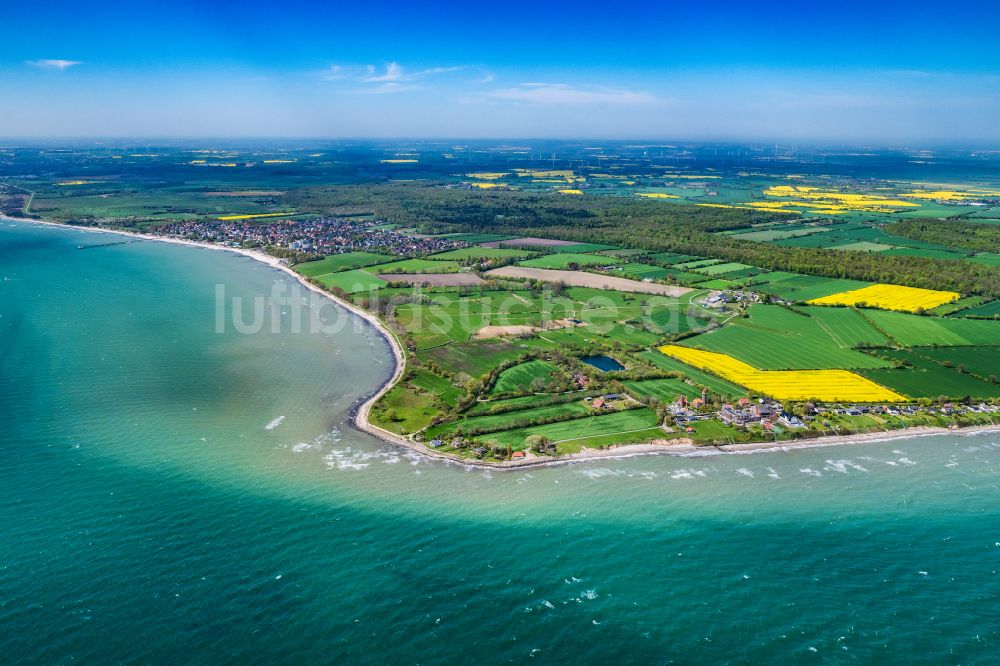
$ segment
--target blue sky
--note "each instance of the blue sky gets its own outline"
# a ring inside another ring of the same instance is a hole
[[[366,3],[344,8],[333,2],[95,2],[31,2],[6,7],[4,39],[0,44],[1,136],[532,137],[825,140],[879,142],[1000,142],[1000,51],[997,47],[998,3],[851,2],[827,3],[746,2],[548,3]]]

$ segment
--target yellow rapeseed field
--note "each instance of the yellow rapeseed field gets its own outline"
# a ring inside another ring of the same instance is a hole
[[[918,203],[896,199],[890,199],[879,196],[864,194],[847,193],[829,190],[820,190],[814,187],[803,186],[779,185],[766,188],[763,193],[768,196],[785,198],[792,197],[818,202],[825,208],[833,210],[839,209],[868,212],[892,212],[898,208],[919,207]]]
[[[574,178],[576,173],[572,170],[543,170],[521,169],[514,169],[518,176],[525,177],[529,176],[535,178],[557,178],[561,179]]]
[[[294,215],[296,214],[293,212],[281,212],[277,213],[247,214],[238,214],[221,216],[216,219],[223,221],[229,221],[249,219],[275,217]]]
[[[679,196],[665,193],[653,192],[640,192],[636,195],[644,198],[663,199],[675,199],[680,198]]]
[[[506,186],[500,183],[480,182],[471,183],[472,186],[481,189],[486,189],[503,188]]]
[[[77,180],[72,180],[70,181],[66,181],[55,183],[58,186],[77,186],[82,185],[91,184],[95,181]]]
[[[485,180],[494,180],[503,178],[508,175],[507,173],[493,172],[477,172],[475,173],[470,173],[466,174],[467,177],[476,179]]]
[[[561,189],[557,191],[562,194],[573,195],[583,195],[583,191],[579,189]]]
[[[962,201],[975,200],[990,197],[1000,196],[1000,192],[977,189],[971,189],[967,191],[946,190],[926,191],[913,191],[901,194],[901,196],[908,198],[953,202],[951,201]]]
[[[728,355],[675,345],[667,345],[659,348],[660,352],[693,366],[713,373],[756,392],[781,400],[817,400],[833,402],[905,402],[907,398],[849,370],[759,370]]]
[[[806,302],[817,305],[843,305],[852,306],[862,304],[883,309],[907,312],[914,312],[920,309],[929,310],[962,297],[959,293],[885,284],[877,284],[871,286],[814,299]]]

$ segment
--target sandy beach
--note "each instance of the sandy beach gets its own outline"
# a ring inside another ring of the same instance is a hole
[[[399,381],[405,370],[405,354],[394,332],[376,316],[310,283],[280,259],[257,251],[177,238],[94,227],[84,227],[33,219],[7,217],[12,221],[103,233],[117,234],[140,239],[235,253],[258,261],[291,277],[304,287],[356,315],[373,326],[388,342],[394,357],[394,371],[385,384],[355,407],[353,414],[353,426],[386,442],[401,446],[427,457],[461,465],[497,469],[521,469],[527,467],[562,465],[598,459],[619,459],[646,455],[699,456],[789,452],[802,449],[871,443],[936,435],[972,435],[988,432],[1000,432],[1000,425],[953,428],[924,426],[847,435],[834,435],[800,440],[714,445],[698,445],[688,438],[656,440],[651,442],[610,447],[606,449],[585,449],[579,452],[556,457],[529,454],[523,459],[504,461],[480,461],[430,449],[423,444],[388,431],[372,423],[369,418],[373,405]]]

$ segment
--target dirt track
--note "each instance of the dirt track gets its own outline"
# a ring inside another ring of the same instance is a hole
[[[617,277],[601,275],[587,272],[532,268],[516,266],[509,266],[487,271],[486,277],[500,277],[530,279],[540,280],[548,282],[561,282],[571,286],[577,286],[628,292],[653,294],[669,296],[679,296],[692,290],[684,287],[644,282]]]

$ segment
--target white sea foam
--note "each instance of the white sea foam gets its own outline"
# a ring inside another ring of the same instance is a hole
[[[740,468],[735,471],[740,474],[750,478],[754,478],[755,474],[751,470],[744,468]]]
[[[618,477],[623,476],[627,473],[624,470],[607,468],[589,468],[587,469],[583,469],[578,472],[581,475],[591,479],[596,479],[608,476],[613,476]]]
[[[826,460],[825,470],[844,474],[848,474],[850,469],[867,473],[868,469],[856,463],[849,459],[844,459],[840,460]]]

